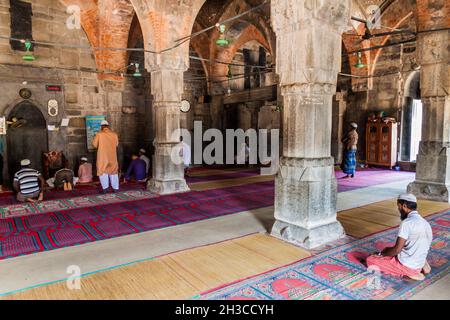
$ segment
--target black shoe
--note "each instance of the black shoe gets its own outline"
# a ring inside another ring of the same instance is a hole
[[[352,173],[351,178],[354,178],[354,174],[353,175]]]
[[[107,194],[108,193],[108,189],[102,189],[101,192],[103,194]]]
[[[119,191],[119,189],[115,190],[117,189],[113,189],[113,193],[118,193]]]

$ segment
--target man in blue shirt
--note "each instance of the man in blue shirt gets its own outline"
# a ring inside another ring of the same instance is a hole
[[[132,156],[132,161],[125,175],[124,176],[124,183],[131,180],[132,176],[135,180],[139,182],[142,182],[146,180],[146,162],[138,157],[138,155],[134,154]]]

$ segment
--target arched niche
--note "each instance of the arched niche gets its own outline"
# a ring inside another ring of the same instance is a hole
[[[30,101],[23,101],[14,106],[7,116],[7,120],[10,124],[8,128],[6,140],[7,144],[7,154],[9,179],[12,180],[14,173],[18,171],[20,167],[20,161],[23,159],[30,159],[32,167],[40,171],[43,169],[42,158],[43,153],[48,151],[48,142],[47,123],[40,109]]]

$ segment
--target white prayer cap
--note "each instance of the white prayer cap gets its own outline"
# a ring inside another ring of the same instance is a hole
[[[87,162],[88,161],[87,157],[81,157],[80,160],[82,161],[86,161]]]
[[[139,150],[141,153],[146,153],[146,150],[142,148]]]
[[[27,166],[31,164],[31,161],[28,159],[22,159],[20,164],[22,165],[20,166]]]
[[[109,126],[109,122],[105,120],[102,120],[101,122],[101,126]]]
[[[351,126],[354,128],[358,128],[358,126],[355,122],[351,122],[350,125]]]
[[[398,197],[398,200],[403,200],[405,201],[417,203],[417,197],[412,194],[403,194]]]

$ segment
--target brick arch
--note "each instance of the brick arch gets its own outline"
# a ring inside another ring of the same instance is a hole
[[[415,1],[411,0],[386,0],[379,3],[382,10],[381,23],[384,26],[392,28],[398,28],[414,15],[414,8],[413,6]],[[349,36],[343,35],[343,43],[348,53],[349,52],[354,51],[374,46],[386,44],[390,37],[390,36],[377,38],[373,38],[370,40],[361,42],[359,45],[355,45],[356,38],[349,35],[351,35],[364,33],[365,26],[360,23],[352,23],[354,30],[348,32]],[[363,63],[370,66],[367,68],[357,69],[353,67],[357,60],[357,56],[350,54],[348,55],[352,75],[370,76],[373,75],[376,69],[377,63],[383,49],[379,49],[375,51],[364,51],[362,55]],[[373,79],[364,79],[352,78],[352,86],[356,88],[366,89],[364,87],[371,88]],[[353,15],[359,16],[363,16],[359,6],[355,5],[355,0],[354,0]],[[378,33],[392,31],[388,28],[382,28],[382,29],[376,31]]]
[[[194,49],[196,53],[199,57],[204,59],[208,59],[209,55],[208,45],[203,45],[209,43],[209,39],[205,32],[191,39],[190,46]],[[208,78],[209,74],[209,69],[208,65],[205,61],[201,61],[206,78]],[[200,25],[196,22],[195,21],[193,28],[193,32],[196,32],[202,29]]]
[[[238,49],[247,43],[251,41],[256,41],[262,45],[266,50],[270,52],[270,47],[267,41],[263,35],[255,26],[250,24],[244,29],[236,40],[231,43],[228,47],[224,48],[218,52],[217,56],[217,60],[222,61],[226,63],[231,63]],[[228,68],[227,64],[212,64],[211,75],[215,80],[222,80],[226,79]]]
[[[74,4],[79,6],[81,10],[81,23],[91,45],[97,47],[126,48],[128,44],[129,33],[134,13],[134,9],[128,0],[60,0],[61,3],[66,6]],[[94,53],[97,69],[103,71],[116,71],[124,68],[127,64],[128,53],[125,51],[118,51],[106,50],[98,51],[94,50]],[[98,79],[121,80],[120,76],[109,74],[99,74]],[[112,13],[115,9],[119,10],[117,14]]]
[[[272,29],[262,17],[255,13],[250,13],[243,19],[254,26],[254,28],[258,29],[259,34],[264,38],[263,42],[265,47],[273,56],[275,55],[276,41],[275,36]],[[223,7],[223,13],[215,18],[214,23],[227,19],[236,15],[236,9],[239,7],[242,11],[250,9],[250,7],[245,1],[235,0],[229,0]],[[217,59],[219,54],[217,51],[218,49],[214,41],[219,37],[220,34],[216,27],[210,33],[210,44],[209,42],[210,59]],[[211,75],[215,74],[214,65],[211,65]]]
[[[410,19],[415,17],[414,1],[405,2],[407,1],[398,1],[391,2],[389,6],[385,10],[381,18],[381,25],[388,27],[398,29]],[[374,75],[377,67],[378,60],[383,50],[382,48],[375,51],[370,60],[369,75]],[[371,41],[371,45],[377,46],[378,45],[383,45],[387,43],[392,36],[387,36],[380,38],[376,38]],[[384,32],[391,31],[387,27],[378,32]]]

